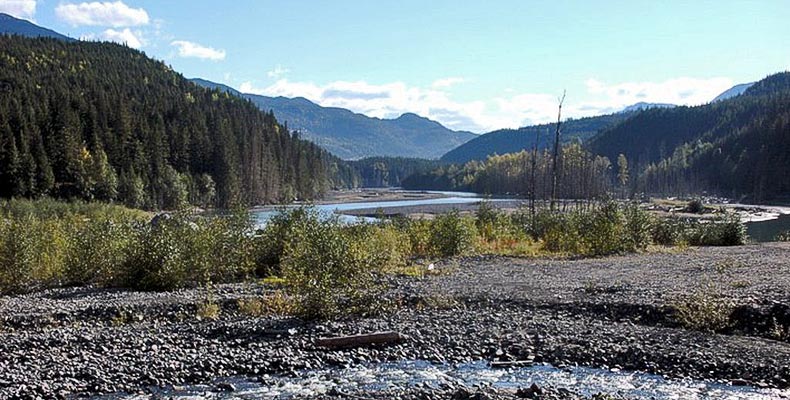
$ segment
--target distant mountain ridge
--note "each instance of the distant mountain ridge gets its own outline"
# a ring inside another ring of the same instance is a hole
[[[729,89],[723,92],[713,99],[712,102],[716,102],[732,98],[740,95],[744,93],[748,89],[753,86],[755,82],[751,82],[749,83],[745,83],[736,85]]]
[[[620,113],[627,113],[646,110],[656,108],[672,108],[678,106],[674,104],[664,103],[655,103],[639,102],[632,105],[626,107],[621,110]]]
[[[537,141],[538,149],[545,149],[552,143],[556,127],[556,123],[551,123],[524,127],[516,129],[502,129],[483,134],[467,142],[448,152],[441,157],[442,161],[454,163],[464,163],[474,160],[484,160],[489,156],[496,154],[500,155],[532,149]],[[634,112],[621,111],[617,113],[577,119],[570,119],[563,122],[561,130],[561,143],[567,143],[576,141],[584,142],[603,129],[613,126],[630,117]]]
[[[0,13],[0,34],[11,35],[18,35],[28,37],[47,37],[72,42],[76,40],[49,29],[41,27],[28,21],[14,17],[4,13]]]
[[[395,119],[383,119],[370,117],[341,108],[321,106],[305,98],[272,97],[242,93],[228,86],[198,78],[191,80],[198,85],[231,93],[249,100],[264,111],[272,111],[279,121],[287,123],[290,129],[298,130],[303,138],[313,142],[344,159],[358,159],[374,156],[383,156],[437,159],[448,151],[476,137],[472,132],[450,130],[437,122],[412,113],[406,113]]]

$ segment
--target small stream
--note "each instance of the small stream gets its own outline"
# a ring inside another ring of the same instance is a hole
[[[418,385],[439,388],[444,384],[451,384],[455,387],[464,386],[471,388],[488,385],[501,389],[515,389],[533,384],[563,388],[589,396],[599,393],[619,394],[629,398],[646,399],[790,399],[790,390],[766,389],[744,386],[734,386],[694,380],[675,380],[645,373],[613,371],[578,367],[560,369],[545,365],[504,369],[493,369],[484,361],[453,365],[443,364],[438,365],[423,361],[404,362],[361,365],[343,369],[339,368],[300,371],[297,376],[270,376],[258,382],[242,379],[228,379],[220,381],[234,385],[234,392],[212,392],[210,386],[195,386],[157,393],[175,399],[247,399],[307,397],[326,393],[332,389],[345,393],[353,393],[357,391],[375,391],[411,387]]]

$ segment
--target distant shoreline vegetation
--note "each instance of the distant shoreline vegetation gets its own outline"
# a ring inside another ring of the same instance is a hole
[[[694,220],[657,218],[633,204],[606,202],[593,203],[564,212],[540,208],[533,213],[526,207],[508,215],[483,202],[473,216],[462,216],[456,212],[440,215],[431,220],[400,218],[377,224],[344,225],[335,220],[320,218],[313,208],[295,208],[278,215],[261,230],[256,230],[248,211],[242,210],[223,216],[205,216],[182,212],[150,219],[150,213],[102,203],[64,202],[44,198],[40,200],[12,200],[0,202],[0,295],[64,286],[91,285],[149,290],[167,290],[275,276],[283,278],[290,295],[302,300],[299,306],[308,317],[330,317],[340,302],[352,301],[360,308],[382,274],[423,274],[428,272],[421,262],[471,254],[593,256],[643,251],[653,244],[674,246],[699,245],[739,245],[746,241],[744,226],[736,216],[724,215],[707,223]]]

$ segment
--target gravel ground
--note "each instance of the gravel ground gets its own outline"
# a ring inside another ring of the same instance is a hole
[[[440,263],[436,277],[394,279],[391,296],[403,304],[399,310],[381,317],[311,324],[292,318],[251,318],[237,313],[236,300],[269,292],[273,288],[255,284],[220,285],[214,296],[223,309],[219,321],[198,321],[195,306],[206,297],[199,289],[156,294],[89,288],[51,290],[20,296],[0,297],[0,398],[46,398],[119,393],[146,394],[154,387],[213,382],[218,378],[244,375],[252,377],[383,361],[422,360],[444,363],[484,360],[547,363],[560,367],[580,365],[608,369],[643,371],[676,378],[685,377],[728,383],[783,388],[790,388],[790,343],[775,333],[790,330],[790,244],[769,244],[724,248],[693,248],[681,253],[656,253],[581,260],[548,260],[478,257]],[[668,305],[701,287],[704,282],[711,282],[724,297],[737,305],[733,327],[717,335],[679,328]],[[409,336],[408,341],[394,346],[328,351],[315,347],[315,338],[394,329]],[[452,386],[448,388],[404,388],[394,393],[328,394],[324,397],[427,398],[512,398],[516,393]],[[543,398],[568,398],[572,394],[543,387]]]

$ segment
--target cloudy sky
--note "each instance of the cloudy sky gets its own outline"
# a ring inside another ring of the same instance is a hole
[[[307,98],[322,105],[342,107],[375,117],[392,118],[409,111],[437,120],[450,128],[482,132],[555,120],[557,97],[567,90],[565,116],[582,117],[615,111],[639,101],[694,105],[705,103],[734,84],[756,80],[774,72],[790,69],[790,4],[787,0],[739,1],[586,1],[476,0],[320,1],[244,0],[222,1],[129,0],[105,2],[83,2],[67,0],[0,0],[0,10],[77,38],[114,41],[127,44],[169,64],[188,77],[199,77],[224,83],[249,93]]]

